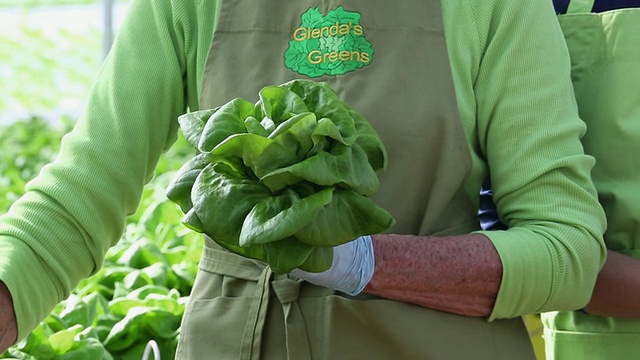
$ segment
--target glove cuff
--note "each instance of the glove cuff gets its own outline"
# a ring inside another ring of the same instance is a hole
[[[370,236],[366,235],[356,239],[354,252],[352,260],[353,271],[358,276],[352,277],[352,282],[342,291],[351,296],[356,296],[362,292],[373,276],[375,268],[375,260],[372,240]]]

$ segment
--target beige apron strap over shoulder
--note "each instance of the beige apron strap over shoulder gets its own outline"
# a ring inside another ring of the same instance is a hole
[[[595,0],[571,0],[568,6],[567,13],[568,14],[587,13],[591,13],[594,5]]]

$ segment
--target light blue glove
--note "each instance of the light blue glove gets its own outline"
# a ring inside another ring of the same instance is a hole
[[[359,294],[369,282],[373,276],[375,265],[372,241],[370,236],[362,236],[352,241],[338,246],[334,248],[332,266],[326,271],[319,273],[313,273],[296,269],[291,272],[293,276],[319,286],[329,287],[335,290],[340,291],[352,296]]]

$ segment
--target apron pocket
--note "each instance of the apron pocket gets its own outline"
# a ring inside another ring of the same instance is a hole
[[[483,318],[475,318],[460,316],[424,308],[401,302],[386,299],[356,300],[339,296],[327,296],[320,298],[303,298],[299,300],[304,313],[314,354],[323,354],[317,359],[359,359],[376,360],[399,359],[517,359],[534,359],[534,355],[526,329],[521,319],[500,320],[489,323]]]
[[[176,359],[241,359],[241,353],[249,353],[251,347],[247,347],[247,341],[243,341],[247,326],[251,321],[250,316],[256,317],[256,313],[260,307],[263,300],[259,280],[263,271],[255,262],[238,257],[223,250],[205,247],[200,263],[199,268],[182,323]]]
[[[221,297],[214,299],[191,302],[183,320],[176,359],[236,359],[240,358],[243,334],[249,313],[249,309],[253,300],[252,298],[233,298]]]

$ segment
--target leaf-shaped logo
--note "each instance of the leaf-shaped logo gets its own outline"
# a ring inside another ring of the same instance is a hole
[[[311,8],[301,15],[301,26],[295,29],[288,48],[284,54],[285,66],[298,73],[312,78],[327,75],[342,75],[368,65],[372,62],[374,52],[371,44],[365,37],[364,29],[360,22],[361,15],[356,12],[345,11],[343,7],[339,7],[328,12],[326,16],[322,16],[318,8]]]

